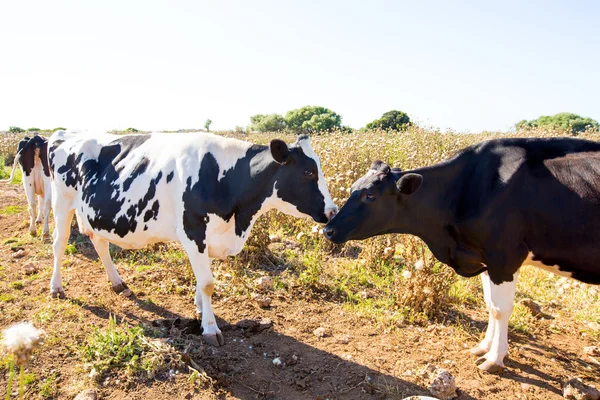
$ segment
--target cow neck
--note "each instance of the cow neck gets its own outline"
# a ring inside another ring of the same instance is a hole
[[[276,204],[272,201],[267,201],[273,196],[276,179],[276,174],[280,166],[273,159],[269,147],[264,146],[249,158],[249,179],[237,183],[236,195],[234,200],[232,213],[236,216],[236,225],[239,225],[235,231],[239,234],[248,230],[249,224],[258,217],[272,208],[276,208]]]
[[[423,182],[419,190],[412,195],[404,197],[406,204],[405,212],[396,220],[403,221],[403,232],[415,235],[424,240],[437,258],[444,262],[448,255],[448,249],[456,246],[456,243],[448,233],[448,228],[454,224],[454,219],[461,189],[461,180],[469,179],[463,176],[464,163],[459,159],[455,159],[440,164],[411,171],[409,172],[417,173],[423,176]]]

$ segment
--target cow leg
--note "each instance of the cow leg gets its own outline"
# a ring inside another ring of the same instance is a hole
[[[514,299],[516,291],[517,273],[514,273],[512,281],[499,284],[495,284],[491,281],[489,282],[490,296],[490,314],[494,325],[491,343],[489,351],[477,361],[483,361],[479,366],[480,369],[489,372],[498,372],[504,369],[504,365],[503,361],[508,352],[508,322],[513,310]]]
[[[112,289],[115,293],[123,295],[127,297],[131,296],[132,292],[119,275],[110,255],[109,248],[109,241],[100,237],[97,235],[92,235],[91,240],[102,262],[108,277],[112,285]]]
[[[197,312],[202,314],[201,324],[203,331],[203,337],[206,343],[216,346],[224,345],[224,338],[220,330],[217,325],[211,302],[211,297],[214,291],[214,281],[210,267],[210,259],[206,248],[203,253],[199,252],[196,243],[192,241],[184,233],[179,235],[182,244],[188,255],[196,280],[196,292],[195,301]]]
[[[37,195],[39,210],[38,208],[37,216],[36,221],[35,219],[36,224],[42,222],[43,216],[43,203],[44,205],[43,197],[38,195],[38,197]]]
[[[494,333],[496,329],[496,319],[493,318],[491,310],[490,288],[491,280],[490,282],[488,271],[481,273],[481,278],[485,303],[488,310],[489,317],[488,320],[488,324],[486,332],[485,337],[479,344],[471,349],[470,350],[471,353],[478,356],[482,356],[490,351]]]
[[[28,209],[30,217],[30,224],[29,231],[34,237],[37,233],[35,221],[36,221],[37,201],[36,196],[33,185],[30,181],[30,178],[26,176],[23,176],[23,183],[28,203]]]
[[[46,239],[50,237],[49,222],[49,217],[51,208],[51,204],[50,187],[46,193],[41,199],[40,208],[43,209],[43,226],[42,239]]]
[[[51,296],[54,298],[63,298],[65,297],[62,285],[61,268],[62,259],[66,247],[68,243],[71,227],[71,223],[74,213],[74,209],[69,208],[59,204],[53,204],[54,209],[55,227],[53,235],[54,237],[53,243],[54,263],[54,268],[50,286],[51,292]]]

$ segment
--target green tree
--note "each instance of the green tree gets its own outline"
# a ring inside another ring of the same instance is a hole
[[[412,124],[407,114],[401,111],[394,110],[384,113],[380,119],[376,119],[365,126],[369,129],[375,129],[396,130],[400,131],[406,129]]]
[[[21,128],[16,126],[10,126],[9,128],[9,132],[12,133],[21,133],[25,131]]]
[[[286,128],[286,124],[284,119],[282,115],[276,114],[270,114],[266,115],[258,114],[251,117],[251,129],[255,131],[262,132],[268,132],[281,131]]]
[[[341,116],[329,109],[319,106],[306,106],[299,109],[288,111],[285,116],[285,121],[288,128],[297,133],[309,133],[309,134],[321,132],[338,128],[341,128]]]
[[[552,116],[541,116],[537,119],[528,121],[524,120],[517,122],[515,125],[517,129],[540,127],[557,128],[566,130],[570,130],[571,134],[576,135],[590,128],[598,130],[600,126],[598,122],[590,118],[585,118],[576,114],[563,112],[564,113],[559,113]]]
[[[204,127],[209,133],[210,131],[210,125],[212,124],[212,120],[208,119],[207,119],[204,125]]]

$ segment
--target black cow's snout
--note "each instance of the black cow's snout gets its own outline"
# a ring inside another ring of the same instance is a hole
[[[327,226],[323,228],[323,233],[326,238],[330,240],[331,240],[335,233],[335,229],[333,227],[329,227]]]

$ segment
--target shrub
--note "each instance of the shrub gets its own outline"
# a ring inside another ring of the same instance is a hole
[[[286,123],[283,116],[276,114],[270,114],[266,115],[258,114],[251,117],[251,129],[255,131],[262,132],[272,132],[281,131],[286,128]]]
[[[598,131],[600,124],[596,121],[590,118],[585,118],[576,114],[563,112],[552,116],[541,116],[537,119],[529,121],[525,120],[521,120],[514,125],[518,129],[524,129],[541,127],[544,128],[561,129],[570,131],[572,135],[576,135],[589,129]]]
[[[10,126],[9,128],[9,132],[12,133],[22,133],[25,131],[21,128],[16,126]]]
[[[341,127],[341,123],[342,117],[331,110],[320,106],[306,106],[299,109],[292,110],[286,113],[285,120],[287,127],[296,133],[305,133],[309,134],[320,133],[333,130]]]
[[[369,129],[373,129],[396,130],[398,131],[407,129],[411,124],[410,119],[407,114],[401,111],[395,110],[385,112],[379,120],[378,118],[365,126]]]

